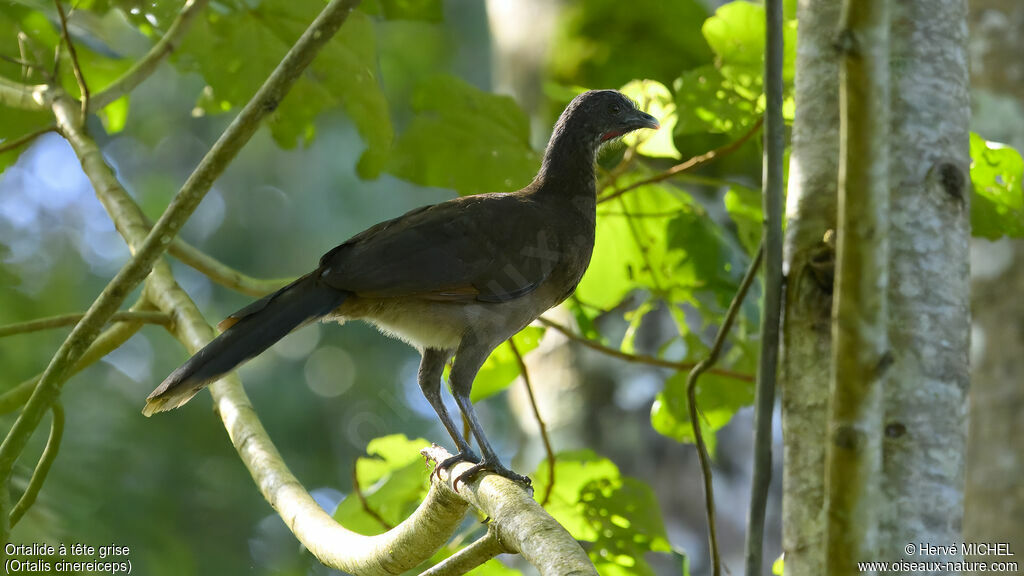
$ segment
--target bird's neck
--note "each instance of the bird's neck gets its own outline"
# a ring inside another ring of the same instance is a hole
[[[534,181],[535,190],[542,195],[549,195],[569,198],[592,199],[596,198],[594,166],[596,151],[594,143],[586,141],[579,135],[564,129],[556,128],[545,152],[541,168]]]

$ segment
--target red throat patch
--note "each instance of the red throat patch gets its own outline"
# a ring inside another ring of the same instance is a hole
[[[621,135],[625,132],[613,130],[603,134],[601,137],[601,141],[603,142],[611,139]]]

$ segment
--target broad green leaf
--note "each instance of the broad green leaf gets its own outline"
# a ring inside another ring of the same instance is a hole
[[[625,314],[625,318],[629,323],[620,345],[620,350],[625,353],[632,354],[636,352],[635,347],[635,337],[646,315],[655,309],[656,301],[652,299],[646,299],[635,309]]]
[[[682,70],[707,62],[712,55],[700,33],[700,25],[708,14],[702,2],[694,0],[633,0],[627,3],[620,0],[575,0],[568,3],[561,15],[549,54],[549,66],[554,82],[599,87],[620,86],[635,78],[649,78],[668,84]]]
[[[734,81],[742,88],[753,90],[752,95],[759,94],[764,65],[765,33],[765,9],[763,4],[739,0],[722,5],[702,26],[702,33],[715,55],[724,75]],[[783,29],[784,51],[783,79],[788,84],[792,83],[795,71],[796,19],[785,20]]]
[[[242,5],[240,1],[204,11],[174,59],[182,71],[198,71],[209,85],[197,104],[197,113],[219,113],[244,105],[262,84],[287,51],[324,6],[319,0],[263,0],[253,7]],[[360,175],[367,178],[376,177],[384,165],[393,136],[387,104],[377,78],[376,38],[372,21],[363,12],[353,11],[335,37],[320,51],[308,70],[270,117],[269,126],[277,143],[285,148],[309,142],[315,133],[314,120],[324,110],[343,108],[363,137],[367,147],[358,165]]]
[[[667,552],[671,550],[655,495],[649,486],[637,479],[620,476],[619,470],[612,462],[589,451],[560,453],[556,458],[555,483],[546,510],[577,539],[593,542],[590,552],[591,559],[597,563],[609,565],[609,571],[600,570],[601,574],[618,573],[619,568],[633,574],[653,574],[642,555],[649,551]],[[533,476],[535,483],[535,494],[545,494],[548,475],[548,462],[543,461]]]
[[[600,456],[589,450],[557,453],[555,464],[555,481],[546,510],[576,539],[594,541],[600,536],[586,519],[580,497],[585,487],[593,481],[601,479],[618,479],[620,474],[617,466],[609,460]],[[544,459],[531,477],[534,481],[534,497],[545,494],[547,489],[549,463]]]
[[[529,145],[529,120],[512,98],[481,91],[456,76],[438,75],[426,80],[415,92],[412,103],[415,117],[396,141],[387,171],[399,177],[422,185],[454,189],[461,194],[488,192],[513,191],[528,184],[540,165],[540,157]]]
[[[427,490],[428,473],[419,451],[430,445],[429,441],[420,438],[412,440],[399,434],[374,439],[367,446],[367,456],[359,458],[356,463],[356,476],[369,507],[393,526],[404,520],[421,501]],[[351,494],[338,505],[333,517],[350,529],[363,534],[376,534],[386,531],[379,521],[368,514],[355,494]]]
[[[731,219],[736,227],[739,240],[750,255],[754,255],[760,245],[762,233],[762,196],[759,190],[738,186],[732,186],[726,193],[724,197],[724,205]]]
[[[648,551],[663,552],[671,551],[658,503],[650,486],[634,478],[623,477],[615,479],[604,478],[589,482],[581,492],[580,498],[584,505],[584,516],[599,535],[590,554],[592,558],[601,559],[630,570],[635,574],[655,574],[642,556]]]
[[[478,372],[471,391],[471,400],[475,402],[486,398],[505,390],[520,374],[520,366],[508,342],[504,342],[495,349]],[[513,339],[520,354],[524,356],[538,346],[545,331],[545,328],[528,326],[514,336]]]
[[[737,91],[734,82],[724,77],[719,69],[712,65],[705,65],[686,72],[675,81],[674,88],[676,95],[678,123],[675,130],[679,134],[721,133],[736,136],[745,131],[757,121],[757,100],[744,95]]]
[[[126,123],[129,110],[129,102],[130,96],[126,94],[105,107],[100,111],[99,115],[106,131],[109,134],[115,134],[122,131]]]
[[[673,134],[677,120],[676,107],[672,94],[665,85],[653,80],[633,80],[619,90],[638,103],[642,110],[656,117],[662,125],[657,132],[640,131],[627,134],[622,140],[629,146],[635,146],[640,154],[651,157],[682,158],[673,141]]]
[[[730,421],[737,410],[753,403],[754,391],[752,383],[704,372],[697,383],[696,394],[698,411],[703,416],[700,420],[701,430],[710,451],[714,443],[714,433]],[[689,413],[686,389],[687,372],[679,372],[667,380],[663,391],[659,392],[652,407],[651,421],[656,431],[680,442],[693,443],[694,439]]]
[[[987,141],[972,132],[970,139],[970,153],[972,161],[970,170],[973,192],[971,200],[971,223],[973,235],[990,239],[997,239],[1003,236],[1018,237],[1024,236],[1024,189],[1021,182],[1024,177],[1024,160],[1019,152],[1005,145]]]

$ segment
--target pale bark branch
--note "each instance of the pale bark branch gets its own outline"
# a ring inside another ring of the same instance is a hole
[[[223,263],[186,242],[177,236],[174,241],[168,249],[169,253],[183,263],[202,273],[215,283],[246,295],[259,298],[277,290],[292,282],[295,278],[276,278],[266,279],[249,276]]]
[[[208,4],[209,0],[187,0],[179,13],[166,32],[142,59],[137,62],[123,75],[101,91],[92,97],[88,105],[88,111],[93,112],[100,110],[130,92],[150,76],[164,59],[174,51],[184,37],[196,15]]]
[[[696,399],[696,386],[701,375],[712,367],[719,357],[727,336],[749,289],[757,275],[763,257],[764,247],[763,242],[758,250],[732,300],[707,357],[696,365],[689,373],[687,379],[687,388],[688,410],[701,468],[705,495],[705,502],[709,539],[709,548],[712,561],[712,576],[721,576],[721,562],[717,540],[717,534],[715,518],[715,505],[710,457],[700,427],[699,411]]]
[[[0,338],[18,334],[40,331],[49,329],[76,325],[85,315],[84,313],[76,313],[56,316],[14,324],[0,326]],[[161,312],[147,311],[122,311],[114,313],[109,319],[110,322],[121,322],[128,321],[149,324],[157,324],[167,326],[171,324],[171,319],[168,315]]]
[[[453,480],[474,464],[467,462],[460,462],[448,468],[439,470],[432,477],[433,487],[447,492],[454,498],[463,499],[486,516],[500,543],[510,552],[516,552],[537,569],[541,576],[597,575],[595,568],[578,542],[538,504],[524,486],[495,474],[484,474],[472,481],[459,483],[458,492],[452,488]],[[421,452],[435,462],[442,462],[451,455],[444,449],[436,445]]]
[[[37,111],[43,111],[49,107],[52,97],[52,92],[47,85],[26,85],[0,77],[0,105],[24,110]]]
[[[756,576],[762,573],[765,516],[772,471],[772,420],[774,409],[780,340],[783,273],[782,222],[783,218],[785,126],[782,110],[783,102],[783,15],[782,0],[766,0],[766,50],[764,80],[766,99],[763,165],[764,293],[760,327],[760,353],[754,404],[753,464],[745,550],[746,576]]]
[[[490,525],[485,535],[424,572],[419,576],[456,576],[468,573],[489,560],[502,553],[508,552],[501,543],[494,528]]]

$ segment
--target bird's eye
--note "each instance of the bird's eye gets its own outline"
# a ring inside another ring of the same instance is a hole
[[[612,114],[616,115],[620,113],[621,109],[620,105],[616,104],[612,104],[610,110]]]

